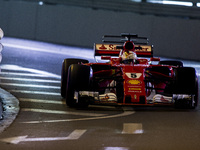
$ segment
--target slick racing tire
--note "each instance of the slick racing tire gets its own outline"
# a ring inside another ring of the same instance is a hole
[[[180,61],[167,60],[165,61],[161,61],[160,60],[159,65],[166,65],[178,67],[183,67],[183,63]]]
[[[175,80],[173,89],[173,93],[176,94],[181,94],[194,95],[194,103],[190,100],[176,100],[175,103],[175,107],[180,108],[189,108],[194,109],[198,104],[198,78],[196,74],[196,70],[194,68],[190,67],[180,67],[182,68],[177,68],[174,70],[175,76]]]
[[[70,66],[69,69],[67,84],[66,93],[66,104],[70,107],[77,107],[75,106],[82,107],[87,107],[88,105],[88,103],[87,98],[79,98],[79,95],[77,95],[78,97],[78,102],[77,99],[75,97],[75,92],[81,91],[85,91],[89,90],[90,84],[90,77],[91,67],[89,66],[77,64],[74,64]]]
[[[80,59],[64,59],[63,63],[62,64],[61,79],[61,95],[64,99],[66,95],[66,89],[68,74],[68,70],[70,66],[70,65],[75,64],[86,63],[90,62],[88,60]]]

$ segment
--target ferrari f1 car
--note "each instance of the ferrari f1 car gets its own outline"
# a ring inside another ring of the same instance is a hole
[[[153,46],[148,45],[148,39],[144,37],[140,37],[135,34],[122,34],[118,36],[108,35],[104,35],[102,44],[94,44],[94,57],[101,57],[101,60],[106,60],[106,62],[99,62],[91,63],[87,60],[79,59],[65,59],[62,64],[61,83],[61,94],[66,100],[66,104],[71,107],[78,106],[87,106],[90,104],[115,105],[172,105],[176,107],[180,107],[195,108],[198,103],[198,79],[195,68],[189,67],[183,67],[183,63],[180,61],[174,61],[168,60],[162,61],[158,58],[153,57]]]

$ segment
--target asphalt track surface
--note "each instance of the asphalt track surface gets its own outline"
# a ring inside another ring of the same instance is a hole
[[[141,150],[146,149],[150,150],[161,149],[165,150],[178,149],[185,150],[189,149],[198,150],[200,146],[200,113],[199,105],[195,110],[181,109],[176,109],[169,107],[121,107],[99,106],[91,106],[87,109],[75,109],[67,107],[64,100],[60,95],[60,76],[62,61],[65,58],[84,58],[94,62],[93,55],[93,51],[90,49],[79,48],[32,41],[10,38],[6,38],[2,41],[4,45],[3,58],[1,65],[1,73],[0,77],[1,81],[0,87],[1,99],[3,101],[4,109],[3,113],[4,119],[0,121],[0,149],[18,150],[29,149],[46,149],[50,150],[57,149],[63,150],[70,149],[121,150],[130,150],[134,149]],[[200,62],[188,61],[184,60],[184,66],[191,66],[196,68],[200,73]]]

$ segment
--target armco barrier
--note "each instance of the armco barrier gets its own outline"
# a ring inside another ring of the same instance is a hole
[[[0,98],[0,120],[4,119],[3,118],[3,108],[2,101]],[[0,63],[2,59],[2,55],[1,52],[3,48],[3,47],[0,41]],[[3,38],[4,34],[3,30],[0,28],[0,40]],[[1,94],[1,93],[0,92],[0,94]]]

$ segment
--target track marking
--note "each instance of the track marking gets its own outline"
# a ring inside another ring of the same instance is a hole
[[[0,77],[1,80],[12,80],[23,81],[36,82],[42,82],[55,83],[60,83],[60,80],[50,80],[38,79],[26,78],[22,78],[8,77]]]
[[[48,72],[35,69],[27,68],[16,65],[10,65],[8,64],[6,65],[7,64],[3,65],[0,66],[2,70],[9,70],[20,71],[24,71],[31,72],[36,74],[45,75],[47,77],[51,77],[59,79],[61,78],[61,76],[51,73]]]
[[[66,104],[66,102],[64,101],[48,100],[36,99],[19,98],[19,101],[26,102],[40,103],[44,103],[53,104]]]
[[[7,143],[16,144],[20,143],[21,142],[34,142],[38,141],[36,142],[52,141],[70,140],[76,140],[80,138],[87,130],[74,130],[69,136],[65,137],[48,137],[32,138],[28,138],[27,134],[26,136],[19,136],[15,137],[7,138],[0,139],[0,141]]]
[[[48,92],[37,91],[33,91],[19,90],[8,90],[9,92],[20,93],[32,94],[45,95],[49,95],[60,96],[60,93]]]
[[[104,116],[108,114],[101,114],[93,113],[89,113],[79,112],[81,113],[77,112],[65,111],[51,110],[40,109],[28,108],[22,108],[21,111],[35,112],[39,113],[43,113],[56,114],[66,114],[71,115],[86,116],[90,116],[95,117]]]
[[[129,150],[129,148],[127,147],[104,147],[104,150]]]
[[[6,75],[19,76],[24,76],[37,77],[48,77],[46,75],[38,74],[29,73],[25,73],[11,72],[3,72],[5,71],[1,72],[1,75]]]
[[[94,120],[99,119],[105,119],[114,118],[126,116],[131,115],[135,113],[135,111],[124,111],[123,113],[114,115],[104,116],[89,118],[85,118],[71,119],[55,120],[46,120],[38,121],[34,121],[20,122],[23,123],[33,124],[42,123],[52,123],[65,122],[80,121]]]
[[[48,86],[44,85],[39,85],[29,84],[25,84],[11,83],[5,83],[1,82],[1,85],[11,86],[20,87],[27,87],[38,88],[42,88],[55,89],[60,89],[60,87],[58,86],[52,86],[46,85]]]
[[[123,126],[122,134],[142,134],[144,132],[143,129],[142,124],[140,123],[124,123]]]

